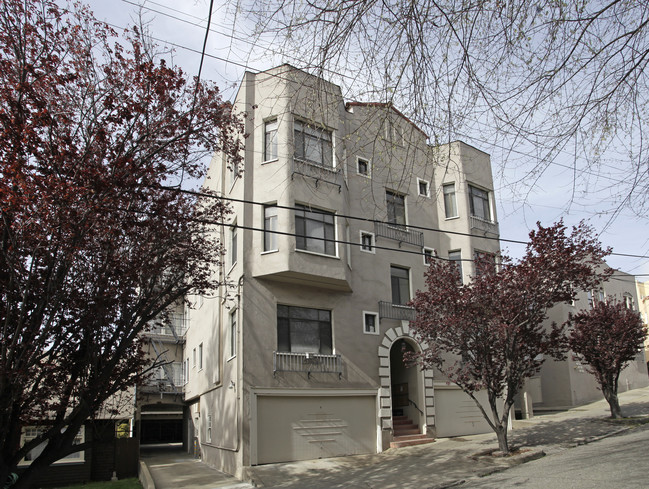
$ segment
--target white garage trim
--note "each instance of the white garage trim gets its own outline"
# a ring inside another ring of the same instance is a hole
[[[257,465],[259,462],[259,454],[258,450],[259,444],[259,429],[258,422],[259,418],[258,403],[260,397],[284,397],[288,398],[293,397],[320,398],[347,397],[366,397],[374,399],[374,411],[376,431],[376,446],[375,448],[377,452],[381,450],[380,439],[380,429],[377,416],[378,410],[379,394],[377,389],[281,389],[261,388],[257,389],[253,388],[251,391],[251,412],[250,447],[251,451],[250,455],[251,465]]]

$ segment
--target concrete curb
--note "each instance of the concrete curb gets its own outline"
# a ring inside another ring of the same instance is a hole
[[[138,478],[144,489],[155,489],[155,485],[147,465],[144,461],[140,460],[138,474]]]

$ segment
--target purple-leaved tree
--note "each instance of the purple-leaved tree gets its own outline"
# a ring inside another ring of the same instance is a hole
[[[606,278],[610,272],[601,267],[603,258],[611,251],[602,247],[589,227],[582,223],[569,232],[563,222],[547,227],[538,226],[538,230],[530,232],[526,254],[517,263],[504,256],[498,266],[488,259],[476,263],[477,272],[470,282],[464,285],[459,282],[455,264],[440,260],[434,261],[426,273],[427,290],[417,292],[412,304],[416,310],[416,319],[410,324],[416,336],[429,346],[411,358],[426,368],[435,367],[473,399],[498,438],[499,449],[505,454],[509,453],[507,430],[508,417],[515,398],[525,380],[538,372],[545,356],[562,359],[566,348],[562,325],[546,324],[548,310],[557,303],[573,301],[577,290],[591,288]],[[489,401],[486,407],[479,402],[476,393],[485,390]]]

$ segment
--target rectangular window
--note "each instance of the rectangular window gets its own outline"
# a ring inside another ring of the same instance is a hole
[[[232,267],[236,264],[237,260],[237,228],[233,226],[230,230],[230,267]]]
[[[489,193],[486,191],[476,187],[469,185],[470,209],[472,216],[477,217],[484,220],[491,221],[491,215],[489,201]]]
[[[458,217],[457,205],[456,201],[455,188],[455,183],[443,185],[444,202],[445,210],[445,218],[451,218]]]
[[[276,206],[272,205],[264,206],[264,251],[273,251],[277,250],[277,235],[274,233],[277,231],[278,219],[278,210]]]
[[[192,364],[193,368],[196,368],[197,362],[197,352],[196,348],[193,348],[192,355],[193,359]]]
[[[306,161],[310,163],[328,168],[333,168],[333,155],[332,134],[330,131],[308,125],[300,121],[294,121],[294,139],[295,151],[294,156],[296,159]]]
[[[364,311],[363,314],[364,333],[369,334],[379,334],[379,317],[378,313],[372,312],[368,312]]]
[[[406,226],[405,196],[390,191],[386,191],[387,217],[388,223],[399,226]]]
[[[203,367],[203,343],[201,343],[198,348],[198,367],[200,371]]]
[[[433,249],[424,247],[423,250],[424,263],[425,265],[429,265],[432,261],[433,259],[436,255],[436,251]]]
[[[357,173],[360,175],[366,176],[370,177],[370,170],[369,161],[365,159],[361,158],[357,158]]]
[[[233,186],[236,181],[239,177],[240,171],[239,163],[240,162],[236,161],[234,162],[230,162],[230,185]]]
[[[277,305],[277,349],[281,352],[286,352],[332,354],[332,338],[331,311],[327,310]]]
[[[206,440],[209,444],[212,440],[212,415],[208,413],[207,418],[207,427]]]
[[[26,426],[22,434],[22,444],[29,442],[41,436],[45,433],[45,428],[34,426]],[[19,465],[28,465],[38,457],[43,451],[47,445],[47,440],[41,443],[27,453],[21,461]],[[85,460],[85,451],[81,450],[67,455],[64,457],[54,462],[54,464],[57,464],[69,462],[80,462]],[[78,445],[84,443],[84,438],[85,428],[81,427],[73,441],[73,445]]]
[[[277,120],[273,120],[265,123],[264,142],[264,161],[268,161],[272,160],[277,159],[278,155],[277,150],[277,131],[278,125]]]
[[[296,238],[296,249],[335,256],[336,255],[335,232],[335,214],[324,211],[313,210],[303,205],[296,204],[295,218]]]
[[[462,259],[460,249],[455,251],[449,251],[448,256],[449,260],[454,262],[457,268],[458,277],[458,281],[461,285],[463,282],[463,278]]]
[[[390,266],[392,297],[392,304],[401,305],[406,305],[410,299],[409,270],[405,268],[394,266]]]
[[[496,263],[496,257],[494,254],[480,251],[474,251],[474,260],[475,272],[476,276],[480,276],[483,273],[490,271],[495,271]]]
[[[189,382],[190,375],[189,374],[189,366],[190,364],[189,357],[186,358],[185,378],[185,383]]]
[[[428,197],[430,197],[430,193],[429,182],[421,179],[417,178],[418,192],[419,196]]]
[[[230,357],[236,356],[237,348],[237,312],[235,309],[230,315]]]
[[[361,246],[361,251],[370,253],[374,253],[374,234],[368,232],[362,231],[360,232]]]

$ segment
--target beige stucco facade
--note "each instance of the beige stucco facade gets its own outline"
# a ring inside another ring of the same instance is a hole
[[[644,325],[649,328],[649,282],[640,282],[636,281],[636,286],[638,302],[638,306],[642,319]],[[645,361],[649,363],[649,335],[645,340],[645,346],[644,350],[645,354]]]
[[[547,359],[538,376],[528,381],[526,387],[529,398],[528,402],[533,403],[534,410],[553,410],[569,408],[604,398],[593,376],[588,372],[586,367],[569,352],[565,361],[558,361]],[[606,300],[622,301],[637,311],[639,302],[634,276],[616,270],[613,276],[597,290],[580,293],[574,303],[557,305],[549,312],[549,320],[561,324],[568,319],[569,315],[590,307],[591,301]],[[639,351],[637,358],[622,371],[619,381],[619,393],[649,385],[649,380],[644,352]]]
[[[213,297],[201,297],[189,314],[184,357],[189,366],[184,400],[188,406],[188,443],[199,447],[204,462],[241,477],[249,465],[358,453],[373,453],[386,449],[393,435],[392,415],[398,413],[408,417],[430,438],[490,431],[473,402],[432,372],[403,366],[401,351],[423,348],[407,327],[413,311],[403,304],[424,286],[427,254],[461,259],[464,281],[472,275],[474,253],[499,253],[498,230],[489,155],[460,141],[436,148],[429,145],[425,134],[396,110],[384,104],[345,103],[339,87],[286,65],[261,73],[244,75],[234,107],[246,117],[242,174],[236,179],[223,155],[214,156],[205,185],[231,200],[230,224],[216,228],[229,250],[222,266],[214,269],[229,284]],[[202,351],[202,366],[192,363],[193,351]]]

